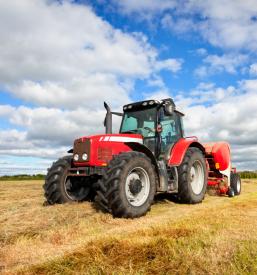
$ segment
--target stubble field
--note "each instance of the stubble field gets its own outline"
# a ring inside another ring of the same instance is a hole
[[[257,181],[244,179],[242,195],[234,198],[207,196],[202,204],[194,205],[187,205],[174,203],[167,197],[157,200],[148,214],[144,217],[132,220],[120,219],[113,219],[111,215],[98,212],[89,202],[43,207],[43,201],[42,181],[0,181],[0,273],[7,274],[257,274]]]

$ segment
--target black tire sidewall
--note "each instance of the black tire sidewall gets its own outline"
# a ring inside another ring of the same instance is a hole
[[[230,185],[233,190],[235,195],[240,195],[242,186],[241,182],[241,178],[240,178],[239,174],[235,173],[231,173],[230,184]],[[240,183],[240,190],[238,190],[237,185],[238,180]]]
[[[60,187],[60,191],[62,195],[62,197],[65,202],[70,202],[75,201],[77,200],[74,200],[70,197],[68,195],[66,189],[66,185],[68,170],[71,166],[70,163],[67,162],[67,163],[64,169],[63,168],[63,173],[60,177],[60,181],[59,185]]]
[[[190,203],[198,203],[202,201],[205,195],[207,187],[207,171],[205,159],[202,153],[199,149],[195,148],[189,148],[189,151],[187,152],[179,170],[180,173],[184,173],[186,172],[186,177],[185,179],[185,174],[183,175],[179,175],[179,192],[183,201]],[[190,172],[193,165],[196,161],[200,162],[202,166],[203,170],[204,178],[204,184],[202,190],[199,194],[195,194],[192,188],[190,177]],[[186,163],[185,162],[187,158],[189,158]]]
[[[61,158],[55,162],[53,164],[51,168],[50,168],[46,177],[45,183],[43,187],[45,191],[45,196],[49,204],[60,203],[76,202],[80,200],[73,198],[67,194],[66,186],[66,182],[69,168],[72,167],[72,158],[71,156],[67,156],[62,158]],[[81,201],[84,200],[83,198]]]
[[[123,205],[126,209],[127,215],[133,217],[138,217],[143,215],[147,212],[151,205],[154,198],[154,196],[156,192],[156,178],[154,169],[151,163],[148,159],[141,157],[136,157],[130,159],[122,170],[120,174],[120,181],[119,196],[121,201]],[[126,184],[126,180],[130,172],[137,167],[139,167],[144,169],[148,175],[150,183],[150,188],[148,196],[145,202],[140,206],[134,206],[130,204],[127,198],[125,188]]]
[[[197,201],[202,200],[203,196],[204,197],[206,190],[206,185],[205,183],[207,180],[206,166],[205,161],[202,154],[199,152],[197,151],[193,153],[190,160],[189,159],[189,163],[187,171],[188,171],[187,173],[188,189],[191,194],[192,199],[193,201]],[[195,194],[192,188],[192,186],[190,182],[190,171],[193,165],[196,161],[200,162],[202,166],[204,177],[204,182],[202,190],[199,194]]]

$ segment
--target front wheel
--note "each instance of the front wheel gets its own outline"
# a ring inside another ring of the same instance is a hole
[[[76,201],[76,202],[85,200],[89,198],[91,194],[91,190],[90,183],[85,182],[84,178],[74,177],[69,177],[68,174],[69,168],[71,168],[72,159],[70,156],[66,156],[53,163],[52,167],[49,170],[45,180],[45,184],[43,186],[45,192],[44,194],[48,204],[63,203]]]
[[[193,204],[201,202],[204,198],[206,192],[207,184],[207,175],[205,159],[202,152],[197,148],[193,147],[188,149],[184,157],[182,164],[178,168],[178,195],[181,201],[181,202]]]
[[[143,154],[138,152],[131,152],[127,153],[123,153],[116,156],[111,160],[100,184],[99,183],[100,188],[96,200],[100,206],[104,206],[104,208],[109,210],[113,215],[115,217],[133,218],[145,215],[150,208],[156,192],[156,178],[155,169],[151,162],[151,160]]]

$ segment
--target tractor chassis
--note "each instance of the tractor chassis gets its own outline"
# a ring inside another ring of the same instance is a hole
[[[101,177],[103,175],[104,171],[107,168],[103,167],[95,167],[85,166],[83,167],[73,167],[68,170],[67,178],[68,177],[84,177],[97,176]]]

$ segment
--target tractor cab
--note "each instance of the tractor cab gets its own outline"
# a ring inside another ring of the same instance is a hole
[[[183,114],[179,112],[175,109],[175,105],[172,99],[165,99],[160,101],[154,100],[144,101],[126,105],[123,108],[124,113],[120,129],[120,134],[126,134],[130,133],[142,135],[144,144],[155,156],[155,157],[160,159],[165,158],[167,154],[169,155],[172,147],[183,135],[182,118]]]

